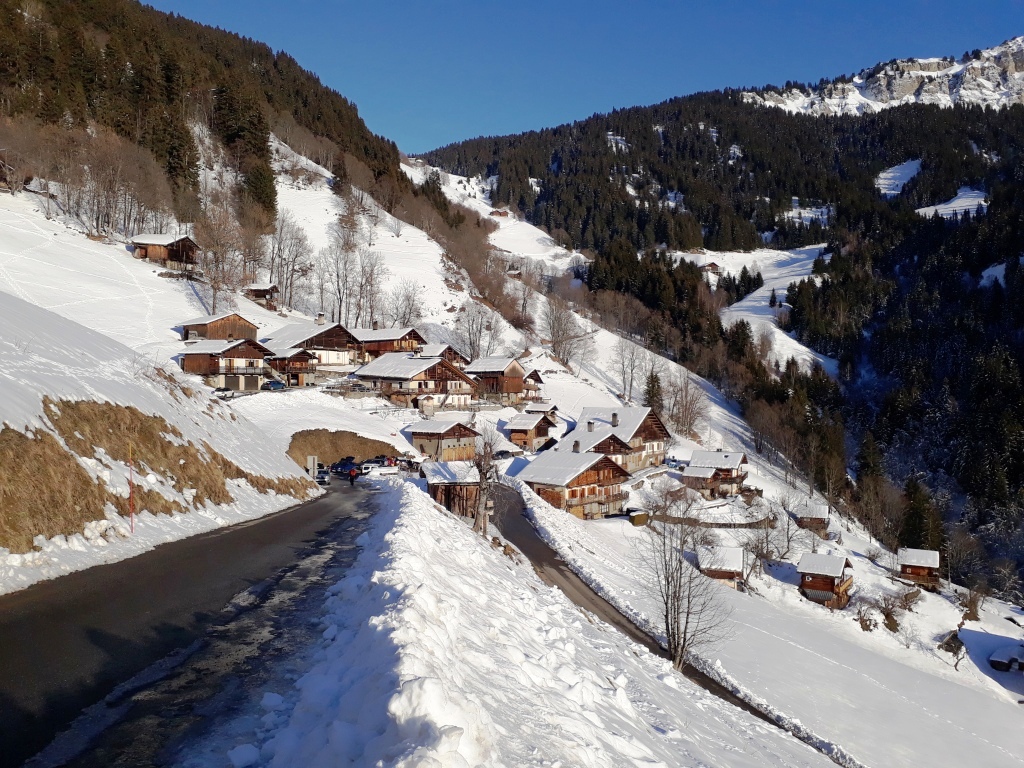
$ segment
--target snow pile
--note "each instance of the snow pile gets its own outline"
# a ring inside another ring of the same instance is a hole
[[[571,765],[576,766],[793,766],[828,765],[826,758],[688,683],[665,663],[572,606],[558,591],[544,586],[517,554],[511,557],[471,532],[465,524],[442,511],[411,483],[385,486],[373,528],[361,538],[362,553],[347,577],[329,590],[322,618],[323,640],[313,666],[297,682],[294,690],[264,693],[271,705],[254,733],[232,731],[228,756],[279,768],[338,765],[463,766]]]
[[[961,187],[955,197],[937,205],[924,207],[916,210],[919,215],[929,218],[937,214],[944,218],[953,218],[969,212],[973,217],[980,207],[982,212],[987,211],[988,203],[986,194],[982,191],[967,187]]]
[[[55,401],[89,401],[134,407],[142,413],[160,417],[181,434],[181,439],[167,435],[168,441],[189,442],[200,448],[205,442],[222,455],[253,474],[271,478],[298,478],[302,470],[281,452],[265,450],[263,433],[247,419],[236,417],[218,400],[190,396],[182,387],[190,381],[171,367],[162,370],[117,341],[6,293],[0,292],[0,376],[3,380],[0,423],[25,434],[54,431],[43,403],[45,397]],[[143,552],[160,543],[268,513],[296,502],[293,497],[258,493],[246,483],[237,480],[229,489],[236,503],[218,506],[208,505],[188,514],[168,516],[140,515],[134,536],[126,540],[127,522],[111,512],[82,534],[37,541],[38,550],[24,555],[11,555],[0,549],[0,593],[101,562],[109,562]],[[122,496],[128,496],[128,467],[106,454],[80,460],[88,473]],[[174,480],[136,469],[138,482],[189,509],[192,500],[174,488]]]
[[[906,184],[917,175],[921,167],[921,159],[910,160],[881,172],[875,179],[875,185],[883,197],[889,198],[898,196]]]

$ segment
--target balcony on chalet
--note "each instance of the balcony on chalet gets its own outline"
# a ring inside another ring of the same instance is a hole
[[[217,373],[225,375],[262,375],[264,372],[264,366],[221,366]]]
[[[937,574],[917,574],[901,572],[895,575],[902,581],[908,581],[922,586],[931,587],[940,587],[940,576]]]
[[[625,501],[628,494],[624,492],[606,495],[594,494],[581,497],[566,499],[566,507],[572,507],[585,506],[591,504],[605,504]]]

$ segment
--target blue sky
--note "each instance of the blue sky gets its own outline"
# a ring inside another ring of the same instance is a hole
[[[514,0],[502,4],[488,0],[149,0],[153,6],[256,39],[287,52],[356,104],[371,130],[394,140],[404,152],[415,153],[474,136],[507,134],[559,124],[616,108],[654,103],[696,91],[833,77],[897,57],[955,55],[1024,34],[1024,0],[988,0],[975,4],[958,0],[713,0],[709,2],[634,0]]]

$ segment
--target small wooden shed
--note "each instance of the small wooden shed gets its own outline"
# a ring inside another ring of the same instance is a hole
[[[897,562],[900,570],[899,577],[932,590],[938,589],[940,582],[940,555],[939,551],[907,548],[899,548],[897,555]]]
[[[189,236],[149,233],[136,235],[131,241],[135,258],[145,258],[152,262],[164,263],[169,269],[187,270],[193,268],[197,264],[199,247]]]
[[[741,547],[712,546],[699,546],[696,552],[700,571],[710,578],[717,580],[735,589],[742,590],[749,560],[749,554]]]
[[[437,462],[422,462],[419,475],[427,481],[429,496],[454,514],[475,518],[479,501],[479,472],[474,464],[469,461]]]
[[[848,558],[835,555],[815,553],[805,553],[799,561],[797,570],[800,575],[800,592],[805,598],[832,608],[840,609],[845,608],[849,601],[849,591],[852,584],[852,575],[847,575],[846,570],[853,567]]]
[[[244,287],[242,290],[243,295],[247,298],[269,310],[273,311],[277,309],[277,300],[279,293],[279,287],[274,283],[253,283]]]
[[[823,539],[827,539],[828,535],[829,513],[829,506],[822,504],[809,502],[795,512],[794,516],[798,527],[812,531]]]
[[[257,340],[258,327],[253,323],[235,312],[223,312],[218,314],[202,316],[183,321],[180,325],[182,339],[186,341],[195,340],[233,340],[244,339]]]

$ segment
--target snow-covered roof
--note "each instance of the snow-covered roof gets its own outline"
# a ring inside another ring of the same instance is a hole
[[[413,424],[409,428],[410,434],[440,435],[446,433],[456,425],[460,425],[477,434],[476,431],[461,421],[446,421],[424,420]]]
[[[251,290],[255,291],[276,289],[277,287],[276,283],[268,282],[257,283],[252,283],[244,286],[243,290]]]
[[[507,421],[505,426],[507,430],[527,430],[534,429],[545,417],[545,413],[537,413],[533,414],[527,413],[519,413],[512,417]]]
[[[711,467],[698,467],[688,466],[683,468],[682,473],[682,477],[688,477],[704,479],[709,479],[714,476],[715,469]]]
[[[897,561],[899,565],[906,565],[918,567],[938,568],[940,564],[940,556],[939,551],[907,548],[899,548],[897,555]]]
[[[403,328],[381,328],[377,329],[367,328],[345,328],[349,333],[360,342],[367,343],[367,342],[397,340],[402,338],[411,332],[416,330],[411,327]]]
[[[449,349],[451,345],[440,343],[434,344],[424,344],[420,346],[420,353],[422,357],[440,357],[444,354],[445,350]]]
[[[545,451],[519,472],[518,478],[526,482],[531,482],[554,486],[564,486],[604,458],[602,454],[582,452],[578,453],[570,451]]]
[[[279,359],[284,359],[294,357],[296,354],[308,352],[306,350],[300,347],[293,347],[289,348],[277,347],[269,347],[273,357]]]
[[[542,413],[557,412],[558,409],[556,405],[549,403],[529,403],[524,407],[523,412],[526,413]]]
[[[484,357],[473,361],[466,366],[464,370],[468,373],[478,374],[485,373],[502,373],[514,362],[516,362],[516,358],[512,357],[493,356],[495,357]]]
[[[192,319],[181,322],[179,325],[183,327],[197,325],[206,325],[213,322],[233,316],[237,316],[253,325],[255,325],[242,316],[235,312],[223,312],[217,314],[200,316]]]
[[[800,518],[813,519],[829,519],[829,509],[828,505],[817,502],[808,502],[805,506],[797,510],[796,516]]]
[[[131,239],[131,243],[137,245],[151,245],[166,246],[174,243],[180,240],[189,239],[187,235],[175,234],[168,234],[145,233],[137,235]]]
[[[270,334],[265,341],[271,343],[276,347],[285,348],[302,346],[314,336],[337,327],[342,327],[337,323],[328,323],[319,325],[312,321],[290,323],[283,326]]]
[[[183,353],[187,355],[190,354],[206,354],[210,355],[221,354],[247,341],[252,341],[245,339],[239,339],[237,340],[203,340],[187,343],[184,348]]]
[[[438,358],[426,358],[403,352],[392,352],[383,354],[374,360],[355,371],[354,375],[361,378],[375,378],[407,380],[425,371],[438,363]]]
[[[643,422],[651,412],[651,408],[643,407],[620,406],[622,407],[586,407],[582,409],[575,432],[586,425],[588,421],[595,421],[595,433],[600,426],[607,426],[611,428],[613,418],[617,413],[618,421],[618,426],[612,428],[616,436],[628,443],[633,437]]]
[[[697,549],[698,564],[701,570],[714,570],[744,573],[746,565],[746,551],[740,547],[710,546],[701,545]]]
[[[819,553],[806,553],[801,556],[797,569],[798,573],[805,574],[822,575],[841,578],[844,568],[852,566],[846,557]]]
[[[745,459],[745,455],[741,452],[705,451],[700,451],[694,450],[688,465],[692,467],[709,467],[717,469],[723,469],[738,470]]]
[[[473,462],[466,461],[450,462],[428,462],[421,463],[420,469],[422,477],[426,478],[428,484],[470,484],[479,482],[479,471]]]

